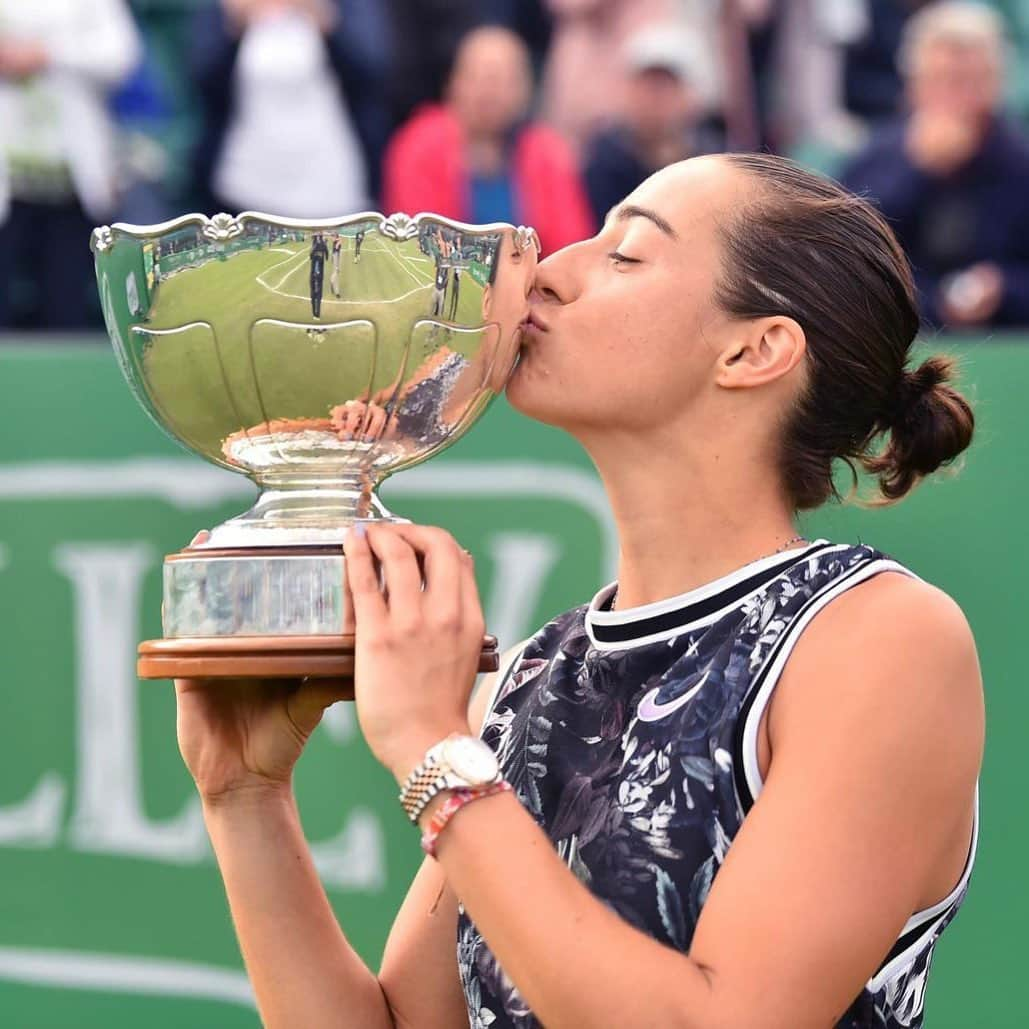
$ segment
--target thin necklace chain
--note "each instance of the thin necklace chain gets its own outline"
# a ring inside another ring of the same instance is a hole
[[[807,543],[808,541],[806,537],[802,535],[798,535],[789,539],[774,551],[764,557],[771,557],[783,552],[794,544]],[[762,560],[765,558],[759,558],[755,560]]]
[[[746,564],[752,564],[780,554],[795,544],[805,543],[809,542],[806,537],[801,535],[790,538],[772,552],[757,558]],[[618,598],[618,591],[617,586],[611,598],[608,610],[612,612],[616,610],[616,606]]]

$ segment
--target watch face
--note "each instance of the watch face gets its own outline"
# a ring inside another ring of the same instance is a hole
[[[488,745],[482,741],[473,737],[458,737],[448,741],[444,755],[446,762],[457,775],[474,785],[487,783],[494,779],[498,772],[498,763],[495,755]]]

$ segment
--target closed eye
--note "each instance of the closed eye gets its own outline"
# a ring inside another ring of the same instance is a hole
[[[638,259],[629,257],[617,251],[613,251],[608,254],[609,258],[617,264],[634,264],[643,263]]]

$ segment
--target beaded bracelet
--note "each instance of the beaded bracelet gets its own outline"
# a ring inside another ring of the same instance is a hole
[[[471,801],[495,795],[504,792],[512,792],[512,787],[507,781],[502,781],[480,789],[461,788],[450,791],[448,796],[433,815],[421,841],[421,846],[425,853],[435,858],[439,836],[456,812]]]

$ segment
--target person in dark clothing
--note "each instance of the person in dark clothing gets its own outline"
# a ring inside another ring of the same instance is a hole
[[[387,98],[394,62],[395,43],[389,18],[378,0],[289,0],[287,6],[317,14],[326,60],[359,143],[367,176],[366,196],[377,196],[382,158],[392,127]],[[192,162],[197,206],[210,213],[234,206],[233,198],[220,195],[214,181],[238,107],[238,70],[246,31],[262,7],[260,0],[221,0],[196,12],[191,37],[191,69],[193,84],[202,108],[202,127]],[[325,215],[345,213],[335,209]]]
[[[334,294],[337,299],[341,299],[341,264],[343,244],[340,235],[337,233],[334,238],[333,242],[331,255],[332,259],[332,270],[330,278],[330,285]]]
[[[324,237],[320,234],[315,234],[312,238],[312,244],[310,254],[310,294],[313,316],[320,319],[324,285],[325,263],[329,253]]]
[[[456,266],[452,268],[450,301],[448,311],[448,319],[452,321],[456,320],[459,299],[461,278],[461,269]]]
[[[355,264],[360,260],[362,244],[364,243],[365,234],[364,230],[359,230],[354,237],[354,255],[353,260]]]
[[[918,8],[926,6],[927,0],[867,0],[867,27],[862,37],[844,49],[844,105],[849,111],[872,124],[879,123],[897,116],[903,99],[903,83],[897,63],[897,56],[906,22]]]
[[[395,51],[394,73],[389,84],[393,119],[397,126],[406,121],[418,106],[442,99],[460,42],[473,29],[486,25],[501,25],[519,34],[530,49],[534,69],[539,73],[549,44],[552,21],[541,0],[388,0],[384,5],[389,12]]]
[[[654,172],[670,163],[719,148],[713,134],[705,129],[702,103],[695,87],[689,40],[660,27],[647,30],[629,40],[626,50],[627,79],[622,117],[618,122],[597,134],[587,145],[584,176],[590,203],[598,223],[602,223],[609,210]]]
[[[449,283],[450,268],[442,263],[442,257],[437,257],[435,277],[432,298],[432,306],[431,313],[433,318],[440,318],[443,314],[446,294]]]
[[[883,130],[841,176],[846,185],[877,203],[891,223],[913,263],[925,320],[938,327],[1022,326],[1029,322],[1029,139],[1000,113],[1004,66],[1003,23],[993,11],[974,3],[943,3],[926,9],[909,20],[900,55],[910,110],[905,119]]]

